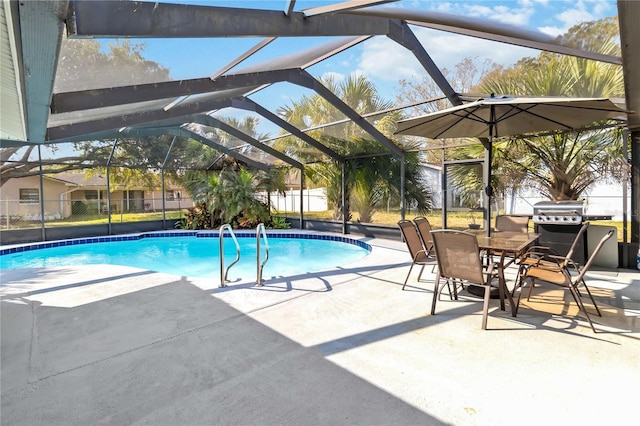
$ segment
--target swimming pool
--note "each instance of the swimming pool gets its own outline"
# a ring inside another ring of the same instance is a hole
[[[34,244],[9,248],[0,250],[0,269],[41,268],[93,264],[108,264],[134,267],[181,276],[204,277],[220,277],[219,234],[216,230],[195,232],[162,232],[120,236],[87,238]],[[360,241],[340,236],[323,234],[268,232],[269,258],[263,269],[263,278],[289,276],[325,270],[348,264],[363,258],[371,252],[371,246]],[[228,279],[232,282],[240,280],[255,280],[257,273],[256,233],[238,231],[236,236],[240,246],[240,260],[228,271]],[[224,246],[225,268],[236,259],[236,247],[230,237],[225,237]],[[265,246],[264,241],[261,245],[261,259],[265,257]]]

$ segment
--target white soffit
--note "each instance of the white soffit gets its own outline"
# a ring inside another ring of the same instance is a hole
[[[14,140],[26,140],[27,138],[22,87],[20,67],[19,63],[20,59],[16,46],[15,34],[10,5],[8,0],[0,0],[0,91],[1,95],[0,108],[0,138]]]

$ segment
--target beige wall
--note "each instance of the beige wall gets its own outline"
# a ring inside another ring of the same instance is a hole
[[[108,202],[106,187],[75,187],[44,177],[43,182],[45,201],[45,220],[51,220],[69,217],[72,213],[72,204],[78,200],[88,205],[88,213],[106,212],[107,200]],[[34,188],[40,190],[39,176],[31,176],[22,178],[12,179],[0,188],[0,217],[7,218],[15,217],[25,220],[40,220],[40,203],[20,203],[20,189]],[[120,190],[114,191],[110,195],[112,213],[119,213],[123,211],[162,211],[162,201],[163,193],[159,190],[152,191],[138,189],[127,192]],[[193,205],[190,199],[185,199],[185,191],[177,186],[165,189],[169,191],[180,191],[183,199],[165,200],[165,206],[167,210],[190,207]],[[85,191],[98,191],[98,200],[87,200]]]
[[[19,217],[25,220],[40,220],[40,203],[28,203],[20,202],[20,189],[36,189],[40,193],[40,181],[38,176],[31,176],[22,178],[9,180],[0,190],[0,216],[5,217]],[[60,219],[65,217],[66,205],[60,202],[60,195],[69,189],[63,183],[47,179],[43,179],[43,189],[45,196],[44,208],[46,220]]]

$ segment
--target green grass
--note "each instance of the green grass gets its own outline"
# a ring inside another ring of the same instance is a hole
[[[468,225],[473,222],[475,217],[475,223],[482,223],[482,212],[463,212],[455,211],[447,213],[447,227],[451,229],[468,229]],[[396,226],[401,217],[398,209],[387,212],[376,212],[373,217],[373,223],[392,226]],[[595,221],[591,225],[606,226],[612,226],[617,228],[617,235],[619,243],[623,241],[623,223],[620,221]],[[440,210],[435,210],[432,212],[424,215],[429,221],[434,229],[442,228],[442,215]],[[324,211],[320,212],[304,212],[305,219],[326,220],[330,220],[332,215],[332,211]],[[281,212],[278,214],[294,217],[299,217],[299,212]],[[421,214],[409,211],[405,213],[405,218],[410,219]],[[630,224],[628,224],[627,235],[627,242],[631,237]],[[533,225],[530,221],[530,229],[533,233]],[[357,219],[357,213],[354,213],[352,218]]]
[[[104,224],[108,223],[108,216],[99,214],[74,216],[62,220],[46,221],[46,227],[56,227],[82,225]],[[453,229],[467,229],[469,224],[473,222],[482,224],[482,212],[471,212],[449,211],[447,217],[447,227]],[[142,213],[134,213],[112,214],[111,219],[112,223],[145,221],[150,220],[162,220],[162,212],[144,212]],[[372,223],[381,225],[396,226],[401,217],[398,209],[389,211],[381,211],[374,214]],[[317,212],[304,212],[305,219],[320,220],[332,220],[332,210]],[[437,229],[442,227],[442,218],[440,210],[436,210],[425,215],[429,220],[433,228]],[[596,221],[593,225],[608,226],[613,226],[617,228],[618,241],[622,242],[622,221]],[[175,220],[185,216],[183,212],[175,211],[166,211],[166,220]],[[287,216],[294,218],[299,217],[299,212],[278,212],[274,211],[273,215]],[[421,214],[409,210],[405,215],[405,219],[410,219]],[[630,241],[631,233],[629,224],[626,241]],[[358,216],[355,212],[352,217],[357,220]],[[533,231],[532,223],[529,228]],[[39,222],[36,227],[40,226]]]
[[[88,214],[84,215],[74,215],[65,219],[46,222],[46,227],[57,227],[83,225],[106,224],[109,220],[107,214]],[[140,213],[133,213],[111,214],[111,223],[148,221],[153,220],[163,220],[162,212],[142,212]],[[166,220],[174,220],[185,216],[178,211],[166,211]]]

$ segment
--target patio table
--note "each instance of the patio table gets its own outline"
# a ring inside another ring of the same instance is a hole
[[[501,310],[505,310],[504,298],[506,294],[512,309],[512,316],[516,317],[516,311],[512,296],[506,287],[506,281],[504,277],[504,270],[526,252],[527,248],[539,238],[540,234],[536,233],[525,233],[505,231],[493,231],[490,236],[486,236],[483,231],[468,231],[476,235],[479,248],[488,252],[493,252],[500,253],[500,257],[498,262],[496,262],[499,268],[499,286],[498,288]],[[469,293],[474,294],[472,289]],[[479,289],[481,294],[483,289]]]

